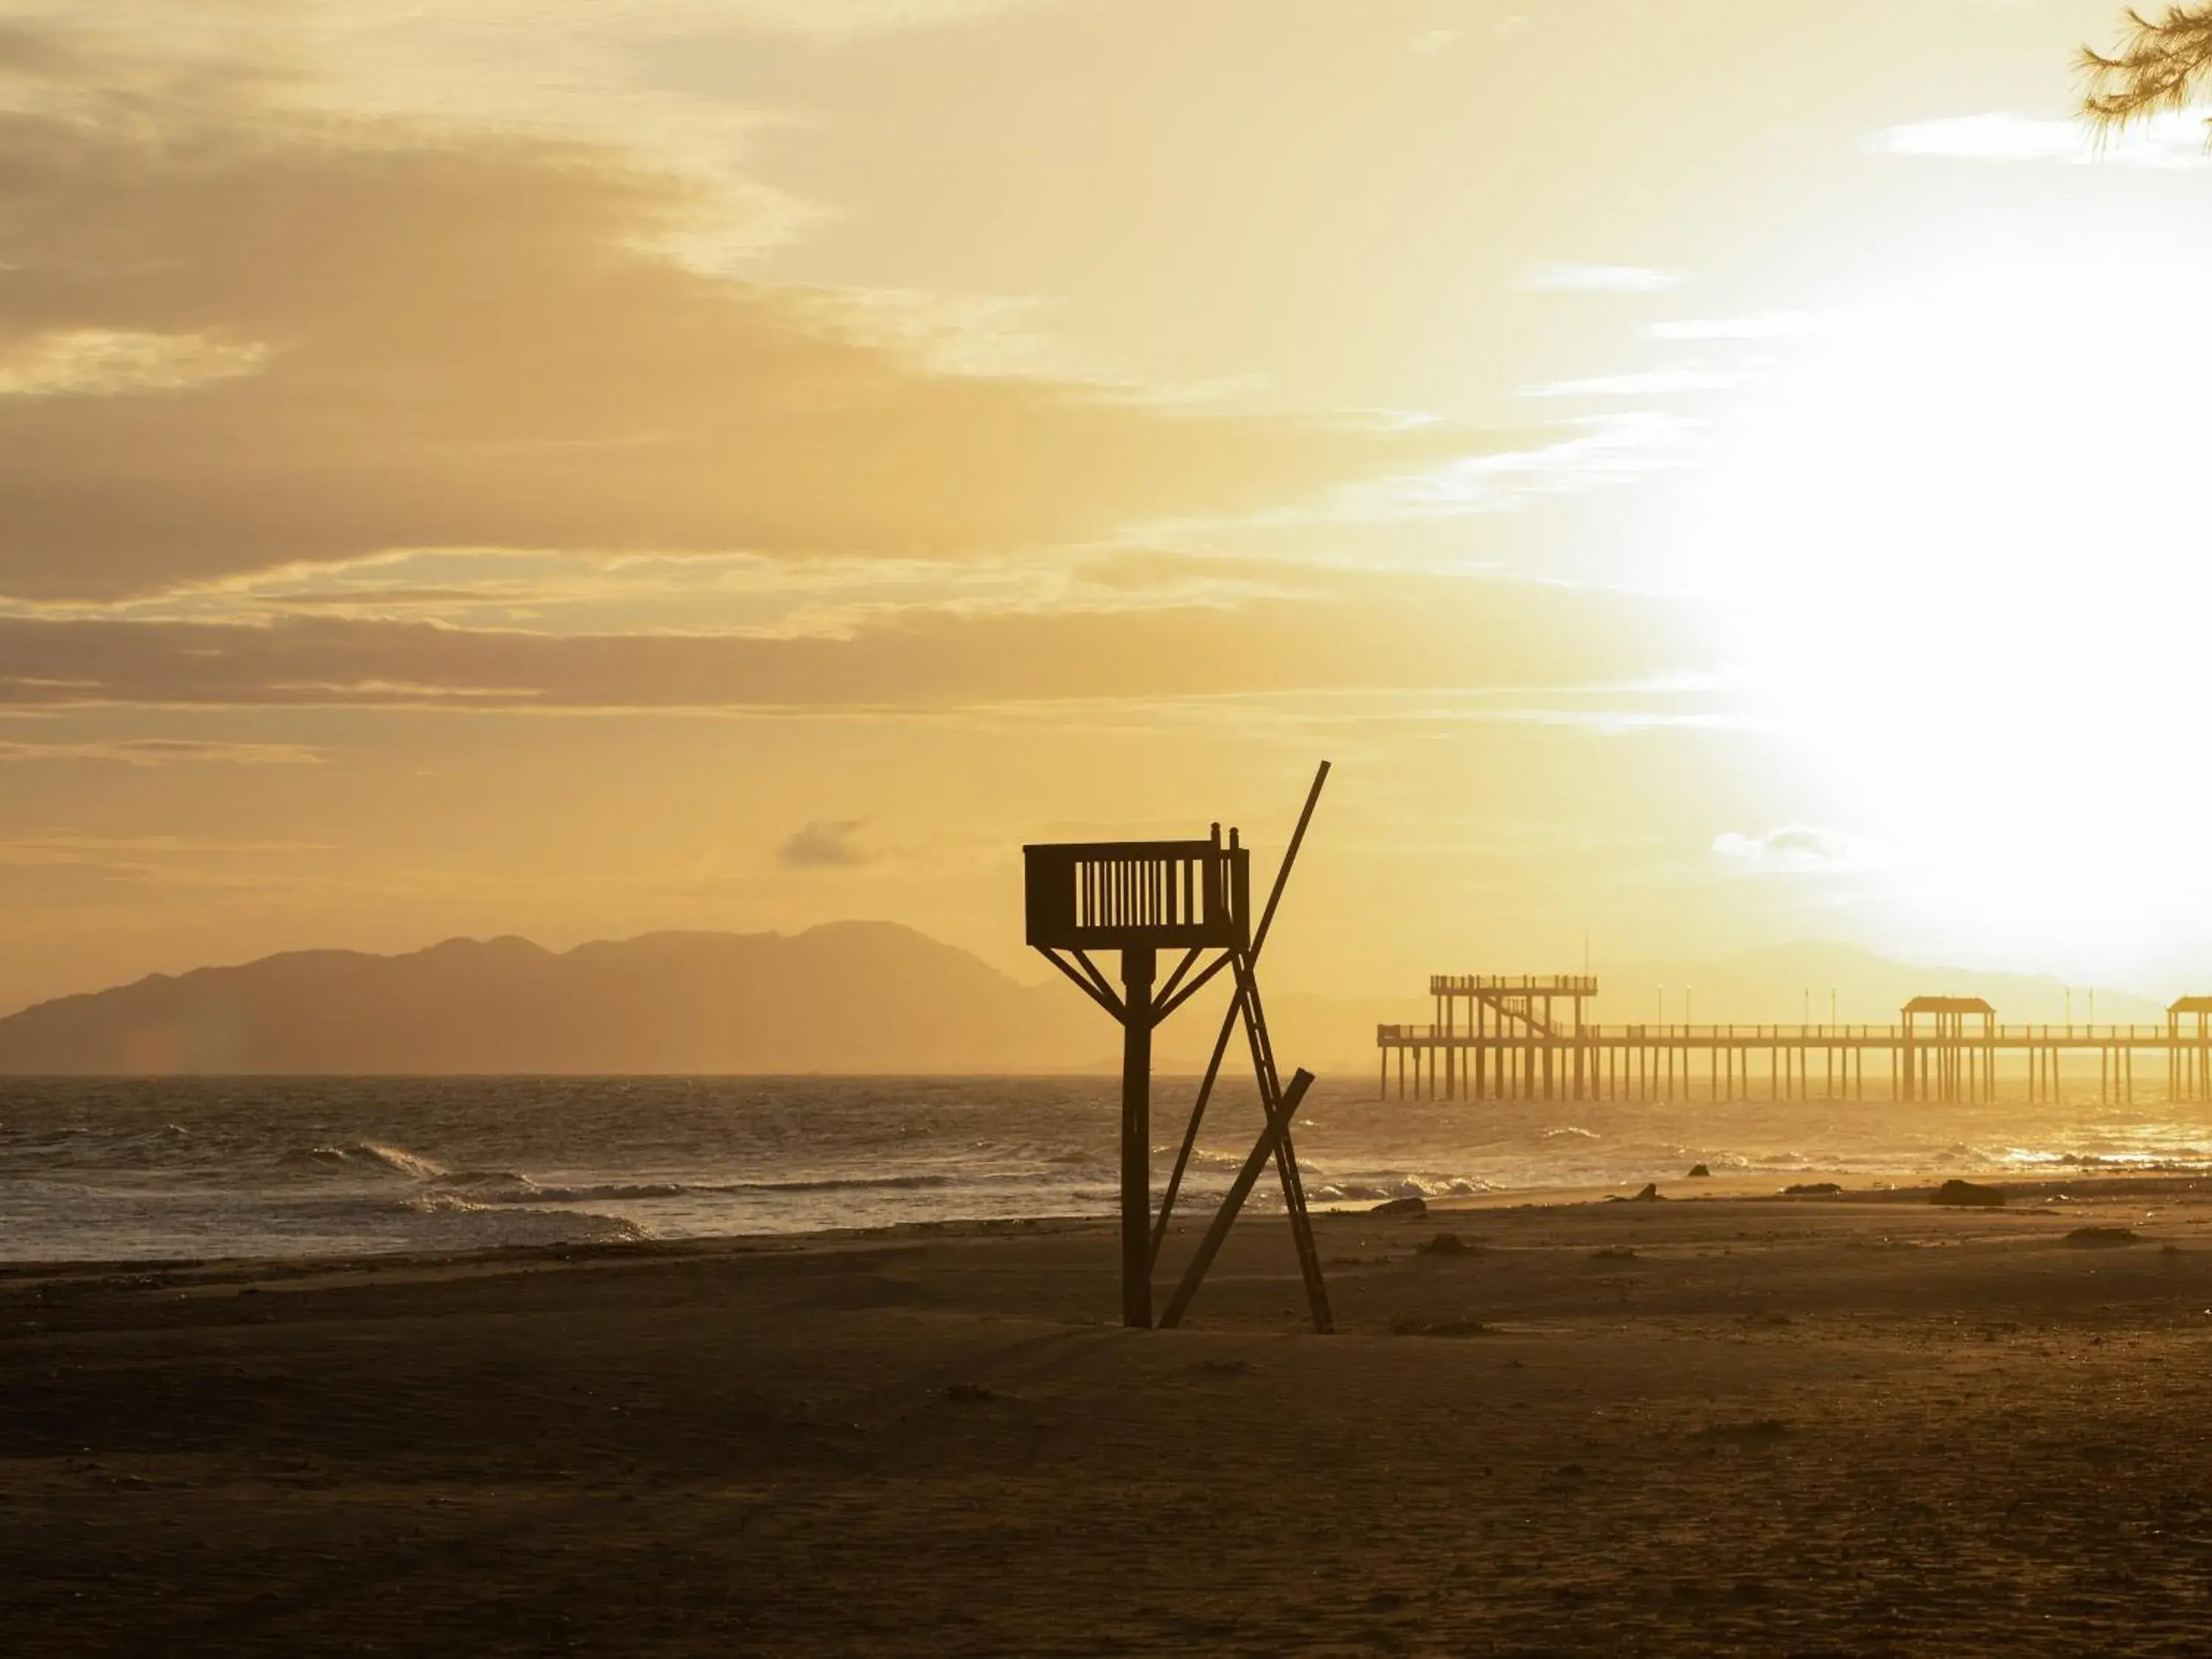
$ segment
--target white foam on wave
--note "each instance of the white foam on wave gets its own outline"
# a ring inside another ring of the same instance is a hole
[[[638,1200],[681,1197],[699,1190],[716,1190],[676,1182],[606,1183],[576,1187],[541,1185],[525,1177],[516,1176],[512,1184],[490,1184],[477,1189],[461,1188],[485,1206],[495,1204],[571,1204],[616,1200]]]
[[[470,1248],[613,1236],[633,1224],[667,1237],[1116,1211],[1118,1080],[780,1079],[737,1081],[491,1079],[40,1084],[12,1087],[1,1100],[1,1258]],[[1319,1085],[1301,1114],[1297,1144],[1316,1205],[1352,1208],[1399,1196],[1571,1189],[1679,1178],[1692,1164],[1791,1180],[1852,1172],[2201,1169],[2212,1157],[2212,1125],[2179,1104],[2005,1103],[1997,1107],[1878,1101],[1778,1105],[1717,1100],[1377,1102],[1370,1079]],[[1212,1123],[1185,1179],[1194,1204],[1218,1192],[1249,1154],[1257,1124],[1244,1100]],[[1163,1178],[1180,1150],[1181,1121],[1161,1121],[1153,1169]],[[1252,1192],[1255,1207],[1280,1204],[1272,1177]]]
[[[1315,1201],[1323,1204],[1373,1202],[1410,1197],[1432,1198],[1473,1197],[1500,1189],[1495,1183],[1473,1176],[1452,1176],[1423,1172],[1385,1172],[1364,1176],[1353,1175],[1322,1182],[1310,1194]]]
[[[1230,1152],[1199,1146],[1193,1149],[1189,1164],[1192,1169],[1235,1170],[1241,1169],[1249,1154],[1245,1152]],[[1155,1159],[1171,1158],[1180,1151],[1179,1144],[1154,1148]]]
[[[470,1200],[455,1193],[442,1191],[432,1191],[412,1194],[399,1201],[400,1207],[422,1214],[459,1213],[475,1213],[492,1211],[494,1206]]]
[[[333,1170],[368,1172],[380,1171],[420,1181],[432,1180],[447,1174],[442,1164],[403,1148],[367,1139],[335,1145],[319,1145],[288,1156],[285,1161],[306,1163]]]
[[[453,1192],[432,1191],[411,1194],[398,1206],[434,1225],[458,1225],[468,1231],[459,1243],[506,1245],[580,1242],[635,1242],[654,1237],[651,1229],[633,1218],[590,1211],[520,1208],[507,1204],[476,1202]]]
[[[518,1202],[536,1200],[545,1191],[533,1179],[520,1172],[501,1170],[471,1170],[441,1173],[434,1180],[443,1189],[465,1194],[487,1202],[498,1201]]]

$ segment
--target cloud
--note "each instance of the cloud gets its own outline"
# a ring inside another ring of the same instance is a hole
[[[1038,3],[1042,0],[713,0],[714,10],[724,20],[758,28],[832,40],[965,23]]]
[[[2079,165],[2100,162],[2161,169],[2194,169],[2211,166],[2202,118],[2184,111],[2154,118],[2125,134],[2101,139],[2079,119],[2034,118],[2014,113],[1992,112],[1893,126],[1868,137],[1863,147],[1872,154],[1936,159],[2018,163],[2058,161]]]
[[[1516,453],[1475,458],[1399,483],[1393,498],[1405,515],[1454,515],[1483,507],[1498,507],[1533,498],[1612,486],[1688,464],[1705,453],[1706,439],[1698,422],[1681,415],[1643,408],[1579,417],[1577,435],[1540,447]]]
[[[0,854],[27,860],[40,858],[65,859],[124,854],[137,857],[231,857],[253,860],[275,855],[329,853],[338,849],[328,842],[195,838],[173,836],[101,836],[73,831],[49,831],[0,838]]]
[[[325,844],[196,840],[173,836],[102,836],[63,831],[0,837],[0,886],[27,884],[33,892],[51,902],[62,884],[103,891],[117,885],[132,890],[156,887],[204,894],[266,894],[273,888],[291,884],[296,878],[278,867],[296,855],[334,851]]]
[[[623,32],[645,38],[681,32],[748,30],[829,42],[969,24],[1000,15],[1048,3],[1049,0],[628,0],[627,3],[608,9]],[[442,8],[458,13],[478,31],[503,24],[520,28],[546,22],[541,0],[462,0]],[[373,13],[385,8],[356,1],[353,9]]]
[[[1529,389],[1522,395],[1534,398],[1643,397],[1674,395],[1736,389],[1753,382],[1757,377],[1745,372],[1686,368],[1626,374],[1554,383]]]
[[[1756,836],[1733,832],[1718,835],[1711,844],[1714,854],[1758,872],[1833,872],[1858,867],[1863,864],[1863,855],[1849,837],[1833,830],[1801,824],[1775,828]]]
[[[95,742],[33,743],[0,740],[0,764],[44,762],[89,762],[118,763],[137,767],[164,767],[181,764],[211,763],[249,766],[316,764],[326,758],[321,750],[304,745],[171,739],[143,738]]]
[[[522,708],[935,709],[1073,699],[1197,696],[1315,689],[1571,685],[1653,678],[1702,668],[1691,623],[1668,602],[1602,590],[1392,573],[1277,572],[1288,593],[1252,592],[1271,572],[1256,567],[1240,597],[1225,586],[1200,598],[1096,609],[983,611],[908,609],[856,618],[842,635],[550,634],[325,616],[287,616],[260,624],[0,617],[0,706],[412,706]]]
[[[255,372],[267,356],[265,348],[256,343],[228,343],[198,334],[169,335],[96,329],[61,330],[27,336],[0,349],[0,397],[108,396],[135,392],[180,391]]]
[[[146,78],[143,65],[54,36],[36,74],[53,97],[0,100],[0,357],[19,394],[0,398],[0,594],[31,600],[118,599],[300,562],[338,563],[402,548],[530,547],[669,554],[749,551],[778,558],[961,558],[1107,540],[1161,520],[1282,512],[1352,481],[1418,470],[1483,447],[1464,433],[1369,418],[1306,418],[1163,407],[1131,388],[1048,375],[950,372],[945,332],[867,320],[852,295],[704,270],[669,250],[722,222],[728,203],[699,182],[604,147],[297,111],[270,88],[275,70]]]
[[[1684,273],[1634,266],[1564,264],[1537,266],[1525,275],[1521,286],[1534,292],[1595,294],[1649,294],[1661,292],[1680,286],[1686,279]]]
[[[866,820],[811,821],[789,836],[778,849],[777,861],[787,867],[803,869],[855,867],[872,861],[872,854],[855,843],[855,837],[865,826]]]
[[[1807,337],[1832,332],[1843,319],[1839,313],[1783,310],[1728,318],[1691,319],[1653,323],[1643,331],[1647,338],[1673,342],[1754,342]]]

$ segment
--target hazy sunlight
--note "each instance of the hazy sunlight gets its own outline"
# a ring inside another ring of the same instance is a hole
[[[1753,704],[1775,718],[1830,797],[1887,903],[2002,956],[2142,971],[2201,935],[2212,898],[2198,875],[2212,781],[2201,760],[2202,723],[2212,670],[2203,636],[2212,575],[2203,550],[2203,410],[2212,341],[2182,325],[2201,293],[2203,245],[2181,250],[2161,225],[2128,246],[2033,247],[1898,269],[1856,303],[1808,321],[1806,337],[1767,343],[1759,378],[1723,422],[1720,459],[1695,489],[1683,536],[1689,581],[1720,617]]]

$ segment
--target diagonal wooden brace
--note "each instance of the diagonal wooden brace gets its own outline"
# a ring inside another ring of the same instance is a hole
[[[1297,1073],[1269,1115],[1258,1142],[1239,1171],[1159,1322],[1162,1328],[1172,1328],[1180,1323],[1252,1189],[1272,1160],[1315,1078],[1303,1068]]]
[[[1080,951],[1076,953],[1088,973],[1087,977],[1053,949],[1040,947],[1040,953],[1088,996],[1117,1021],[1125,1021],[1127,1012],[1121,1001],[1103,987],[1104,983],[1096,969]]]
[[[1334,1319],[1290,1130],[1286,1124],[1277,1142],[1275,1160],[1283,1185],[1286,1206],[1315,1328],[1318,1334],[1334,1334]]]
[[[1239,988],[1224,1014],[1150,1240],[1152,1257],[1156,1265],[1218,1073],[1240,1014],[1249,1018],[1243,990],[1255,969],[1331,768],[1325,760],[1320,765],[1302,809],[1257,929],[1246,952],[1228,951],[1176,994],[1164,1012],[1171,1014],[1226,966],[1238,968]]]

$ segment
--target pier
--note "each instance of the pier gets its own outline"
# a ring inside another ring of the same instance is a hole
[[[1946,1103],[2053,1102],[2087,1089],[2093,1073],[2100,1103],[2130,1103],[2139,1085],[2154,1086],[2162,1060],[2165,1098],[2180,1103],[2212,1100],[2212,997],[2184,997],[2169,1006],[2164,1024],[2004,1024],[1983,999],[1923,996],[1906,1003],[1894,1024],[1604,1024],[1585,1018],[1599,981],[1588,975],[1534,977],[1436,975],[1429,983],[1437,1013],[1433,1024],[1377,1026],[1378,1097],[1402,1099],[1726,1100],[1867,1099],[1870,1070],[1876,1099]]]

